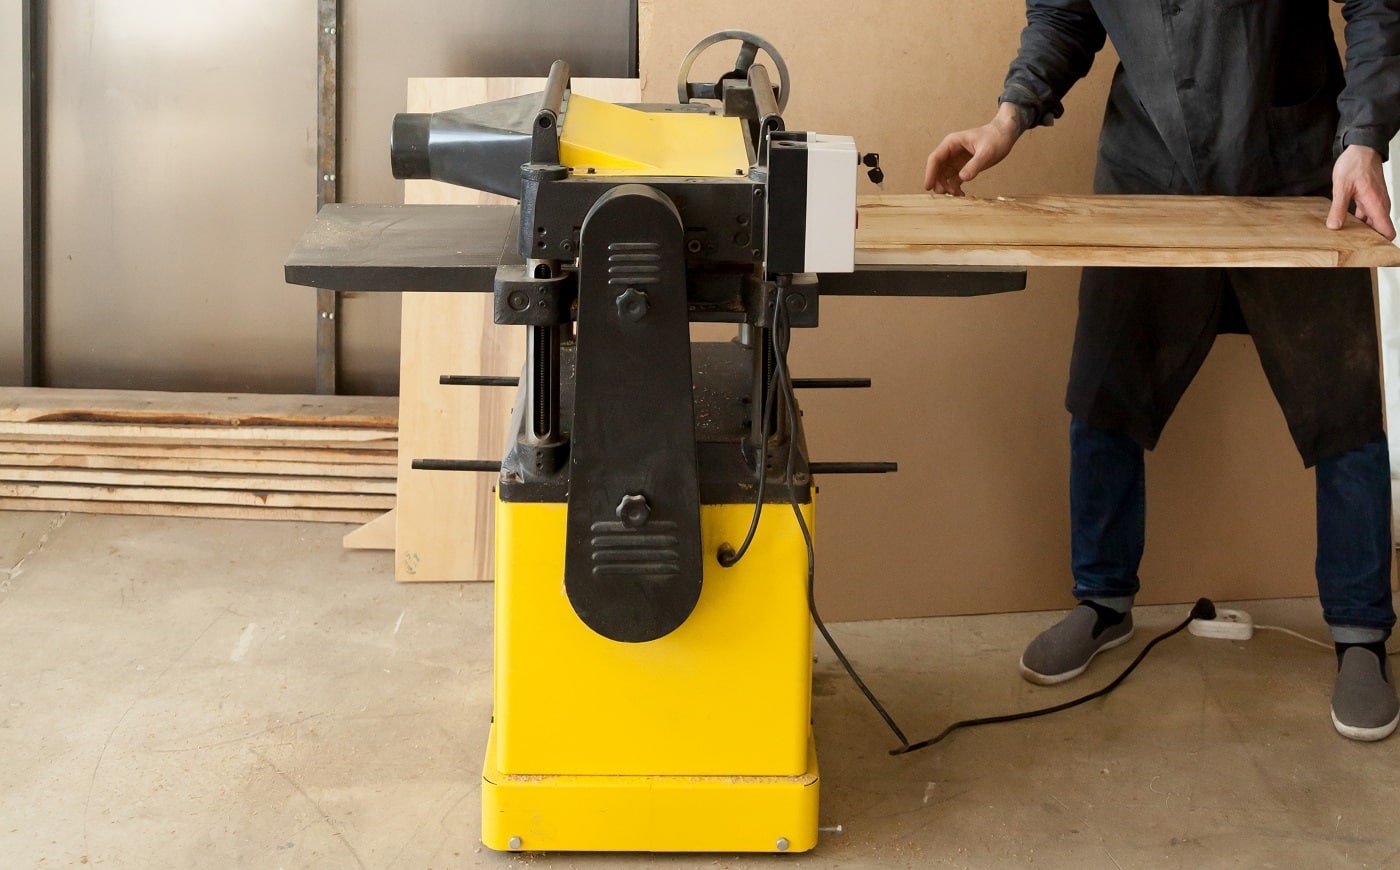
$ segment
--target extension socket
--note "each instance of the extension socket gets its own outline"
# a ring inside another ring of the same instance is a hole
[[[1246,611],[1218,608],[1214,619],[1208,620],[1196,618],[1189,623],[1188,629],[1191,634],[1200,637],[1244,641],[1253,638],[1254,628],[1251,617]]]

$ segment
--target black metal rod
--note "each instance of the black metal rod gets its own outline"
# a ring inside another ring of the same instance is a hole
[[[568,63],[557,59],[551,66],[542,99],[532,132],[531,163],[549,165],[557,164],[559,160],[559,135],[557,127],[570,77]]]
[[[856,461],[846,462],[837,461],[833,462],[812,462],[808,464],[811,475],[828,474],[876,474],[893,473],[898,471],[898,466],[896,462],[888,461],[872,461],[864,462]]]
[[[546,82],[540,112],[550,112],[554,117],[550,120],[555,120],[562,111],[564,97],[570,78],[570,69],[568,63],[562,60],[556,60],[551,65]]]
[[[872,382],[870,378],[794,378],[793,387],[797,389],[862,389],[872,387]]]
[[[519,377],[472,375],[441,375],[439,381],[440,385],[498,387],[519,387]]]
[[[753,93],[761,135],[773,131],[780,131],[784,129],[784,123],[778,107],[774,90],[766,68],[761,64],[754,64],[748,71],[748,82]]]
[[[23,67],[22,97],[23,227],[23,340],[22,377],[24,386],[41,386],[45,383],[43,318],[45,273],[45,199],[47,108],[47,0],[25,0],[21,15]]]
[[[415,459],[410,466],[415,470],[466,472],[481,472],[498,473],[501,468],[501,462],[497,460],[462,460],[440,459]]]

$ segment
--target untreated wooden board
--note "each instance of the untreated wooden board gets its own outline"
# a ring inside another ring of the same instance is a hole
[[[382,450],[397,444],[397,431],[392,429],[273,426],[242,426],[134,425],[118,423],[46,423],[0,422],[0,441],[45,441],[57,439],[74,439],[87,442],[204,444],[209,445],[228,444],[250,446],[323,446],[345,450],[360,448]]]
[[[182,504],[226,505],[255,508],[266,507],[360,510],[365,511],[386,510],[393,507],[393,496],[200,489],[36,483],[16,483],[0,481],[0,498],[147,503],[158,502]]]
[[[286,475],[309,478],[358,478],[394,482],[395,467],[384,462],[355,464],[349,463],[193,458],[178,456],[110,455],[86,453],[7,452],[0,446],[0,467],[13,467],[67,469],[96,469],[137,472],[172,472],[209,473],[219,475]]]
[[[1043,195],[987,198],[917,195],[863,197],[860,201],[856,261],[863,264],[1007,266],[1330,267],[1400,266],[1400,249],[1351,216],[1339,231],[1324,226],[1330,202],[1317,197],[1278,198]]]
[[[271,520],[302,522],[357,523],[367,522],[375,516],[375,511],[353,510],[259,507],[151,502],[147,503],[0,497],[0,510],[66,512],[115,515],[184,517],[266,521]]]
[[[397,398],[386,397],[181,393],[171,392],[38,388],[0,388],[0,422],[75,422],[236,427],[240,426],[395,429],[397,425]]]
[[[395,528],[397,519],[395,510],[390,510],[346,534],[341,541],[344,549],[375,550],[394,550],[396,537]]]
[[[395,486],[394,480],[290,475],[261,475],[218,473],[191,473],[162,470],[120,470],[59,467],[6,466],[0,458],[0,482],[18,482],[42,484],[61,483],[90,484],[117,487],[189,488],[219,490],[245,490],[296,493],[332,493],[382,495],[394,495]]]
[[[524,363],[524,330],[494,326],[490,294],[405,293],[402,297],[399,448],[399,491],[396,515],[396,579],[403,581],[471,581],[491,579],[494,518],[493,475],[415,471],[410,467],[414,458],[499,458],[504,452],[513,393],[510,389],[442,386],[437,381],[442,374],[518,375]],[[406,105],[411,112],[436,112],[539,91],[545,86],[542,78],[409,79]],[[478,204],[513,202],[500,197],[430,181],[410,181],[405,183],[405,203]],[[575,93],[616,102],[634,102],[640,99],[640,83],[633,79],[577,79],[571,82]]]
[[[395,444],[354,449],[301,445],[293,447],[258,444],[248,446],[230,445],[225,441],[209,444],[161,441],[83,441],[78,439],[55,441],[39,436],[22,440],[0,440],[0,453],[48,456],[90,456],[131,457],[156,461],[175,460],[206,460],[210,462],[276,462],[389,466],[382,473],[391,477],[396,474],[397,452]]]

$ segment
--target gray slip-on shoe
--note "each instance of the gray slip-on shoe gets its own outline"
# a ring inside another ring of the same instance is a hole
[[[1040,685],[1053,685],[1070,680],[1085,672],[1093,658],[1100,652],[1125,644],[1131,639],[1134,628],[1130,611],[1118,625],[1106,626],[1096,635],[1099,619],[1097,612],[1087,604],[1081,604],[1069,612],[1065,618],[1040,634],[1028,645],[1019,663],[1019,670],[1024,679]]]
[[[1382,661],[1370,650],[1353,645],[1344,652],[1338,672],[1331,704],[1332,719],[1337,731],[1347,738],[1360,741],[1379,741],[1391,735],[1400,723],[1400,706],[1388,661]]]

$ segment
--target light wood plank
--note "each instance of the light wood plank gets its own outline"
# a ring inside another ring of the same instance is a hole
[[[319,508],[367,511],[383,511],[393,508],[393,496],[301,493],[200,489],[184,489],[132,486],[14,483],[0,481],[0,498],[122,502],[158,502],[184,504],[211,504],[247,507]]]
[[[374,479],[392,482],[395,478],[395,468],[385,463],[367,463],[361,464],[255,460],[186,458],[182,457],[152,457],[136,455],[107,455],[84,453],[49,455],[41,453],[9,452],[0,449],[0,466],[65,469],[104,469],[118,471],[186,472],[245,475],[284,475],[315,478],[325,477]]]
[[[278,426],[389,429],[397,427],[397,397],[230,394],[8,387],[0,389],[0,422],[102,422],[215,426]]]
[[[130,442],[112,441],[48,440],[39,435],[25,440],[0,440],[0,453],[48,456],[97,456],[145,458],[158,461],[195,460],[242,462],[304,462],[320,464],[336,464],[389,466],[388,477],[396,474],[397,453],[396,444],[382,448],[346,449],[318,446],[314,444],[294,447],[271,445],[231,446],[226,443],[201,444],[141,441]]]
[[[190,488],[197,489],[270,491],[296,493],[327,493],[393,495],[396,483],[392,480],[341,477],[312,477],[288,475],[254,475],[219,473],[194,474],[174,471],[138,470],[81,469],[58,467],[39,468],[0,465],[0,481],[44,484],[67,483],[125,487]]]
[[[165,503],[156,502],[142,503],[0,497],[0,510],[86,513],[91,514],[201,518],[266,521],[270,520],[285,521],[337,523],[363,523],[376,516],[376,511],[287,508],[255,508],[220,505]]]
[[[861,197],[856,262],[868,265],[1069,266],[1105,266],[1366,267],[1400,265],[1400,249],[1351,216],[1340,231],[1325,228],[1329,201],[1314,197],[1282,198],[1113,196],[1074,196],[1056,195],[990,198],[905,195]]]
[[[365,550],[394,550],[396,535],[396,515],[394,510],[390,510],[346,534],[342,540],[343,548]]]
[[[513,391],[499,388],[443,387],[436,382],[441,374],[517,375],[524,364],[524,330],[493,325],[492,300],[486,294],[444,294],[403,293],[402,303],[399,450],[399,494],[396,515],[396,578],[401,581],[470,581],[491,579],[495,479],[489,475],[415,471],[409,466],[414,458],[498,458],[504,453]],[[442,111],[543,90],[544,78],[463,78],[455,79],[409,79],[407,97],[409,112]],[[405,203],[481,204],[511,200],[431,181],[408,181],[405,186]],[[633,79],[573,79],[572,86],[578,94],[616,102],[634,102],[640,99],[640,83]]]
[[[345,449],[359,448],[384,449],[397,444],[397,431],[392,429],[354,429],[307,427],[270,427],[246,426],[228,427],[165,425],[133,425],[117,423],[46,423],[0,422],[0,440],[22,441],[29,440],[76,439],[86,441],[102,441],[195,444],[223,444],[285,446],[320,445]]]

